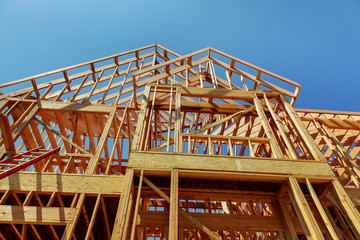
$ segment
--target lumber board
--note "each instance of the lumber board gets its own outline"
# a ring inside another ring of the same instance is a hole
[[[212,103],[207,102],[187,101],[183,101],[181,105],[181,111],[192,112],[202,112],[217,113],[232,114],[246,109],[250,107],[250,105],[236,104],[232,104],[217,102],[210,102]],[[170,101],[166,100],[155,100],[154,104],[156,109],[166,110],[169,109],[170,103]],[[172,109],[175,109],[175,106],[172,106]]]
[[[304,196],[302,191],[297,181],[297,180],[292,177],[289,177],[288,187],[287,190],[288,192],[297,215],[304,230],[307,239],[324,239],[324,238],[321,231],[319,226],[313,214],[312,213],[307,201]]]
[[[196,97],[213,98],[227,99],[240,100],[245,100],[249,101],[253,99],[254,98],[254,94],[260,97],[263,96],[264,92],[260,91],[247,91],[240,89],[232,89],[220,88],[216,89],[210,88],[188,87],[179,85],[175,85],[176,88],[179,94],[180,92],[182,96]],[[272,98],[273,97],[279,97],[280,93],[273,92],[268,91],[267,96]],[[164,88],[166,89],[171,87],[167,85],[148,84],[151,86],[157,86],[160,88]]]
[[[64,193],[89,193],[96,194],[100,193],[105,194],[120,194],[121,192],[124,176],[115,176],[89,175],[67,174],[39,173],[19,172],[1,180],[0,181],[0,190],[4,191],[8,190],[21,191],[55,192]]]
[[[40,101],[39,104],[39,109],[46,110],[53,110],[70,111],[74,111],[88,113],[109,113],[114,110],[114,106],[110,105],[100,104],[82,103],[72,102],[64,102],[44,101]]]
[[[322,177],[326,179],[331,179],[335,177],[327,162],[292,160],[270,159],[258,159],[242,157],[222,156],[187,155],[183,154],[162,153],[132,152],[129,161],[129,167],[140,168],[147,168],[168,169],[177,168],[182,169],[205,170],[232,171],[247,173],[279,174],[284,175],[289,175],[301,177],[310,176],[315,176]]]
[[[0,205],[0,223],[3,224],[9,223],[16,224],[26,224],[49,225],[47,224],[56,225],[64,225],[71,222],[74,218],[75,213],[77,208],[55,207],[48,207],[26,206],[2,205]]]

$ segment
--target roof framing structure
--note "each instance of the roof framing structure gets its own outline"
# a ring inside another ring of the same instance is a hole
[[[0,85],[0,131],[0,171],[6,171],[36,158],[36,162],[0,180],[0,239],[245,239],[360,239],[359,188],[360,174],[359,163],[360,113],[304,109],[293,108],[302,86],[291,80],[210,47],[183,56],[158,44],[144,47],[7,83]],[[52,152],[41,159],[33,149]]]

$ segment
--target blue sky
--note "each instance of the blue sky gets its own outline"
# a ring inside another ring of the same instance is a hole
[[[229,1],[120,1],[64,0],[60,1],[46,0],[0,0],[0,83],[6,82],[109,55],[154,43],[158,43],[179,53],[184,54],[209,46],[213,47],[300,83],[304,87],[295,106],[305,108],[328,109],[350,111],[359,111],[358,94],[360,87],[360,0],[278,1],[263,0]]]

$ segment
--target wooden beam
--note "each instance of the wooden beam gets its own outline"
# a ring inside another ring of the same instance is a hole
[[[179,186],[178,171],[179,170],[175,169],[171,172],[171,178],[170,197],[170,201],[169,222],[169,239],[172,240],[178,240],[178,234],[179,236],[178,227],[178,219],[179,205],[178,188]]]
[[[214,170],[214,171],[219,170],[240,173],[257,173],[270,174],[279,174],[279,177],[290,176],[305,177],[314,178],[318,177],[328,181],[335,178],[333,173],[327,162],[282,159],[258,158],[254,161],[253,157],[226,156],[222,155],[216,156],[185,154],[179,154],[155,152],[132,152],[129,160],[128,167],[151,169],[165,169],[169,170],[173,168],[178,168],[192,170],[201,170],[205,171]],[[197,161],[193,161],[195,157]]]
[[[267,118],[260,102],[258,98],[256,96],[253,100],[258,114],[261,119],[264,129],[268,138],[270,138],[270,142],[272,153],[275,158],[282,158],[284,157],[273,131],[272,130],[270,126]]]
[[[133,138],[134,140],[132,144],[132,151],[137,151],[139,150],[141,146],[140,145],[141,139],[144,129],[143,129],[146,111],[147,109],[147,105],[149,101],[150,91],[150,86],[147,86],[145,90],[145,91],[142,102],[140,108],[139,117],[137,123],[138,124],[134,135]]]
[[[288,239],[291,239],[298,240],[297,233],[294,226],[293,222],[290,216],[285,202],[284,199],[279,199],[278,202],[280,214],[281,217],[286,229],[285,234],[287,235]]]
[[[75,208],[53,207],[22,206],[6,205],[0,205],[0,224],[10,224],[8,223],[16,224],[29,224],[50,225],[48,224],[55,225],[64,225],[73,221],[75,214],[76,210]]]
[[[280,97],[282,104],[284,107],[287,114],[294,126],[296,128],[304,142],[311,152],[312,155],[315,160],[327,161],[326,160],[323,155],[318,148],[316,143],[312,138],[307,130],[303,124],[293,108],[286,97],[281,95]]]
[[[360,213],[359,213],[342,186],[338,180],[334,180],[331,182],[331,186],[330,190],[335,199],[345,215],[346,215],[349,220],[350,226],[351,226],[353,231],[356,236],[356,238],[360,239]]]
[[[14,141],[10,127],[10,124],[7,116],[0,114],[0,123],[1,135],[3,142],[4,142],[6,151],[15,151],[16,148],[15,147]]]
[[[339,239],[334,228],[331,223],[323,208],[319,199],[308,178],[306,178],[305,181],[307,187],[318,211],[319,211],[321,217],[332,239],[336,240]]]
[[[126,239],[122,236],[126,235],[126,230],[125,228],[127,216],[131,215],[130,214],[129,210],[131,210],[131,196],[133,189],[134,170],[129,168],[126,172],[125,179],[123,186],[122,192],[118,206],[114,225],[111,240],[115,240]]]
[[[200,112],[198,113],[205,112],[213,113],[226,114],[231,114],[236,113],[242,110],[244,110],[250,107],[250,105],[238,104],[233,104],[217,102],[202,102],[194,101],[188,100],[190,101],[182,101],[181,106],[181,111],[186,112]],[[155,109],[168,110],[170,105],[170,101],[169,100],[165,100],[159,99],[160,100],[155,100]],[[175,106],[172,106],[172,109],[175,109]]]
[[[44,101],[39,101],[39,109],[43,110],[47,110],[55,111],[53,110],[66,111],[70,111],[68,112],[74,111],[88,113],[100,113],[104,114],[105,113],[109,113],[113,110],[114,106],[110,105],[100,104],[82,103],[72,102],[64,102]]]
[[[121,194],[121,191],[124,180],[124,176],[83,175],[69,174],[40,173],[23,172],[19,172],[13,174],[6,178],[0,180],[0,190],[4,191],[8,190],[17,191],[25,191],[48,192],[71,193],[77,193],[75,192],[83,193],[100,194],[98,193],[107,194],[113,194],[117,195]],[[112,184],[113,182],[117,182],[117,184]]]
[[[289,177],[288,186],[288,193],[290,197],[292,203],[294,207],[303,229],[308,240],[309,239],[324,239],[324,237],[316,220],[313,215],[311,210],[308,204],[296,179],[292,177]]]
[[[142,185],[143,183],[144,172],[145,171],[141,170],[139,182],[137,196],[135,206],[133,221],[130,238],[130,240],[134,240],[135,238],[135,233],[137,222],[138,215],[140,202],[141,192]]]

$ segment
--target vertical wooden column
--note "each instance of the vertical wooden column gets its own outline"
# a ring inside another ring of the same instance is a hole
[[[119,240],[126,239],[126,235],[127,231],[126,226],[129,224],[127,223],[130,218],[131,202],[131,196],[133,189],[133,184],[134,170],[130,168],[128,168],[125,175],[122,192],[120,199],[116,216],[114,225],[111,239],[114,240]]]
[[[271,139],[270,140],[271,149],[275,158],[283,158],[283,155],[281,149],[280,149],[273,131],[272,130],[270,126],[266,116],[263,110],[259,99],[255,96],[255,98],[253,99],[255,106],[257,112],[262,121],[263,126],[267,136]]]
[[[174,137],[175,143],[174,148],[175,146],[174,152],[178,153],[182,152],[182,147],[181,128],[181,92],[180,94],[177,90],[176,94],[175,109],[175,130]]]
[[[285,96],[281,95],[280,98],[286,113],[290,119],[294,127],[297,131],[306,145],[314,159],[317,160],[326,161],[326,160],[321,152],[317,146],[317,145],[313,138],[312,138],[299,117],[288,100]]]
[[[344,235],[345,233],[341,230],[340,230],[335,221],[334,218],[329,210],[327,202],[325,200],[321,200],[321,203],[326,214],[331,223],[331,224],[334,228],[339,239],[343,240],[344,239]]]
[[[169,239],[172,240],[178,240],[178,210],[179,206],[178,191],[178,171],[179,170],[175,169],[171,171],[171,178],[170,199],[170,203],[169,224]]]
[[[295,147],[285,130],[283,125],[279,119],[278,115],[277,115],[272,107],[270,102],[267,97],[265,93],[264,94],[264,99],[267,107],[273,119],[276,126],[279,131],[282,138],[289,152],[291,157],[294,159],[298,159],[299,157]]]
[[[312,239],[316,240],[320,239],[324,239],[324,238],[315,218],[314,217],[310,208],[296,179],[292,177],[289,177],[288,182],[288,191],[289,195],[298,217],[300,221],[302,227],[308,240]]]
[[[321,124],[321,126],[329,137],[334,143],[336,146],[336,147],[345,160],[346,164],[351,168],[354,173],[350,175],[354,175],[360,178],[360,168],[353,159],[348,152],[344,147],[341,142],[337,139],[335,135],[325,124]],[[359,186],[358,180],[357,183]]]
[[[141,191],[143,180],[144,175],[144,171],[142,170],[141,170],[139,182],[137,196],[136,200],[134,213],[133,222],[132,226],[130,239],[133,240],[135,239],[135,236],[136,226],[138,214],[140,202]]]
[[[350,178],[356,186],[356,188],[360,186],[359,182],[356,176],[359,177],[360,175],[358,170],[358,166],[354,167],[350,165],[352,165],[350,161],[346,157],[346,155],[341,156],[339,152],[335,149],[339,149],[340,146],[343,148],[341,144],[340,145],[336,147],[334,146],[328,136],[329,133],[333,133],[330,131],[326,131],[326,126],[324,125],[321,126],[317,121],[313,120],[313,123],[318,130],[319,132],[322,136],[329,148],[337,158],[339,162],[344,168],[346,172],[350,177]],[[335,135],[334,138],[336,139]]]
[[[2,114],[0,114],[0,123],[1,135],[5,145],[5,149],[8,151],[15,151],[15,146],[13,137],[8,118],[6,115]]]
[[[134,151],[139,151],[141,147],[142,138],[144,131],[144,122],[146,119],[147,106],[149,101],[150,91],[150,86],[146,86],[144,93],[143,99],[141,104],[140,109],[139,115],[136,128],[135,133],[133,137],[134,140],[133,141],[131,150]]]
[[[333,196],[340,207],[347,218],[350,225],[358,240],[359,238],[360,240],[360,215],[353,203],[346,193],[342,186],[338,180],[333,180],[331,184],[331,188],[330,190]]]
[[[284,231],[287,238],[288,239],[292,239],[296,240],[298,239],[297,234],[295,230],[294,226],[285,203],[284,199],[279,199],[275,205],[278,206],[278,210],[280,213],[281,218],[285,226],[286,230],[287,231]]]
[[[323,208],[319,199],[309,180],[306,177],[305,182],[315,205],[320,214],[321,217],[332,239],[336,240],[339,239],[334,228],[331,223]]]

